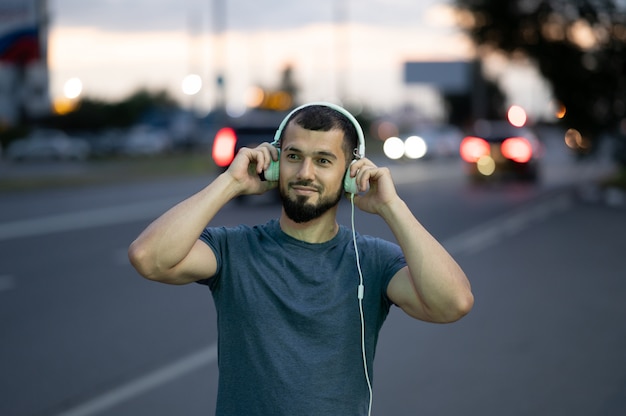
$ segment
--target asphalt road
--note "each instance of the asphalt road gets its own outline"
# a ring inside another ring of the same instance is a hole
[[[604,170],[604,163],[576,165],[556,144],[547,155],[544,179],[539,186],[503,183],[485,187],[469,187],[456,160],[391,166],[399,191],[417,216],[460,262],[472,283],[477,303],[469,316],[449,326],[416,322],[394,309],[382,331],[374,371],[374,415],[626,415],[626,302],[622,301],[626,290],[626,210],[580,201],[577,190]],[[217,382],[215,313],[208,289],[197,285],[173,287],[141,280],[127,262],[126,249],[131,240],[159,213],[204,186],[208,177],[84,188],[0,194],[0,416],[71,415],[212,415]],[[256,223],[278,215],[278,207],[265,199],[244,205],[233,202],[216,217],[215,224]],[[356,212],[357,231],[392,238],[381,220]],[[339,221],[349,225],[349,204],[343,203]]]

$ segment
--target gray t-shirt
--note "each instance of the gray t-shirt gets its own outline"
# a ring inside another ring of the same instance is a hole
[[[319,244],[311,244],[293,238],[282,232],[278,220],[272,220],[265,224],[253,227],[243,225],[231,228],[207,228],[200,237],[213,249],[217,259],[217,272],[215,277],[199,282],[210,286],[217,311],[219,384],[216,415],[299,415],[366,415],[369,397],[363,366],[361,347],[361,327],[357,292],[359,278],[351,231],[342,225],[333,240]],[[385,293],[389,281],[406,263],[399,246],[378,238],[357,235],[357,243],[365,286],[363,303],[366,326],[366,351],[368,366],[371,375],[378,334],[392,304]]]

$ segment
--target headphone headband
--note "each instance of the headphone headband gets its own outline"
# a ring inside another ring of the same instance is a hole
[[[272,145],[278,146],[282,132],[294,114],[302,109],[312,106],[322,106],[330,108],[345,116],[353,125],[357,133],[358,143],[358,147],[356,157],[361,159],[365,154],[365,141],[363,131],[360,125],[354,116],[344,108],[338,105],[328,102],[323,102],[312,102],[300,106],[291,111],[283,120],[276,131]]]

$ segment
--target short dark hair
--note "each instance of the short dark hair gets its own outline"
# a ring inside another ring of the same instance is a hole
[[[292,121],[303,128],[308,130],[319,131],[329,131],[333,129],[340,129],[343,133],[343,148],[347,162],[355,158],[355,150],[358,150],[359,140],[356,128],[352,122],[345,115],[330,107],[322,105],[314,105],[306,106],[295,112],[288,121],[287,124]]]

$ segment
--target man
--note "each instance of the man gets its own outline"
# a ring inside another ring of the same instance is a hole
[[[166,212],[143,231],[129,248],[129,259],[140,274],[149,279],[170,284],[202,283],[210,286],[218,316],[219,383],[216,415],[364,415],[371,409],[371,373],[378,334],[392,304],[418,320],[442,323],[457,321],[473,307],[472,289],[462,270],[440,244],[420,224],[396,192],[390,172],[362,156],[364,143],[360,126],[347,111],[330,103],[315,103],[295,109],[278,128],[275,146],[265,143],[254,149],[241,148],[229,168],[201,191]],[[236,196],[265,193],[278,185],[283,205],[280,218],[254,227],[207,227],[217,212]],[[358,235],[336,222],[337,207],[346,189],[351,189],[353,202],[360,210],[381,216],[393,232],[398,244],[372,237]],[[264,181],[262,175],[279,165],[279,181]],[[357,187],[343,185],[347,180]]]

